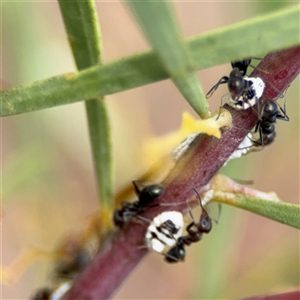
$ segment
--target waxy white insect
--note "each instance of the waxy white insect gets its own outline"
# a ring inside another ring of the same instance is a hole
[[[166,211],[156,216],[148,227],[146,232],[145,239],[146,245],[149,250],[155,251],[159,253],[163,253],[171,247],[175,246],[179,237],[181,237],[184,226],[184,222],[182,213],[175,211]]]
[[[229,105],[237,110],[245,110],[255,105],[261,97],[263,93],[265,88],[265,84],[263,80],[259,77],[250,77],[244,76],[243,79],[248,82],[250,87],[241,94],[237,99],[233,99],[231,96],[227,104]]]

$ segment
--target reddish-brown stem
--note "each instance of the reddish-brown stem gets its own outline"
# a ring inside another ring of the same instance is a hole
[[[225,105],[232,115],[234,126],[223,133],[221,139],[200,134],[190,146],[186,154],[178,160],[177,164],[162,184],[165,188],[163,195],[158,199],[160,203],[181,203],[171,209],[182,211],[187,208],[182,202],[195,196],[192,187],[196,188],[200,193],[205,190],[213,177],[237,148],[246,135],[248,130],[252,129],[258,120],[258,116],[254,109],[249,109],[245,111],[237,111]],[[142,248],[147,224],[131,222],[124,230],[116,231],[106,242],[102,248],[82,274],[78,277],[70,291],[65,295],[64,299],[108,299],[115,293],[129,274],[138,264],[146,254],[147,250]],[[300,46],[270,54],[265,57],[251,75],[260,77],[267,83],[263,99],[277,99],[279,95],[285,91],[298,74],[300,70]],[[157,214],[170,208],[166,206],[157,206],[148,208],[142,216],[151,220]]]

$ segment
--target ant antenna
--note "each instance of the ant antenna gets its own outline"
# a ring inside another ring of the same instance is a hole
[[[273,90],[279,93],[280,96],[278,97],[283,98],[284,98],[284,94],[272,84],[266,81],[266,84],[270,85]],[[261,71],[267,73],[265,71],[259,70]]]
[[[141,181],[139,180],[133,180],[132,183],[134,187],[135,194],[138,196],[139,196],[141,192],[137,184],[137,183]]]
[[[259,68],[258,67],[251,64],[249,64],[250,67],[254,69],[256,69],[266,74],[270,74],[270,73]],[[261,62],[262,58],[252,57],[251,57],[251,59],[260,60]]]
[[[228,82],[229,78],[227,76],[223,76],[209,91],[206,95],[206,99],[209,99],[217,89],[218,88],[220,84],[224,84]]]
[[[207,212],[203,206],[202,203],[201,198],[197,190],[193,187],[192,188],[198,197],[200,205],[203,211],[207,214]]]
[[[277,101],[276,102],[276,103],[278,106],[283,115],[282,117],[278,117],[280,120],[287,121],[287,122],[290,121],[290,120],[287,114],[286,113],[286,100],[285,98],[284,107],[283,109]]]
[[[196,189],[192,187],[192,188],[197,195],[198,196],[200,205],[204,213],[204,214],[208,215],[208,214],[203,205],[202,204],[201,198],[199,194]],[[218,215],[217,219],[214,219],[210,218],[215,221],[216,224],[218,224],[219,220],[221,215],[222,207],[220,203],[218,203],[219,212]]]
[[[195,192],[199,199],[200,205],[203,209],[201,202],[201,198],[197,190],[193,187],[192,186],[192,190]]]

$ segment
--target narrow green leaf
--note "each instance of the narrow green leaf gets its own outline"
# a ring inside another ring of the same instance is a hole
[[[276,221],[296,228],[300,230],[300,206],[298,205],[288,203],[279,201],[275,201],[260,199],[254,197],[241,195],[235,195],[235,197],[217,197],[217,201],[221,202],[237,207],[244,209]]]
[[[67,74],[36,82],[6,91],[1,92],[1,116],[8,116],[76,102],[86,99],[91,99],[99,96],[116,93],[168,78],[168,74],[152,51],[149,51],[100,66],[95,66],[74,74]],[[232,25],[196,36],[188,40],[187,44],[191,51],[197,70],[207,68],[244,57],[258,57],[268,52],[299,45],[299,5],[287,9],[283,9],[277,12],[257,17]]]
[[[172,7],[170,1],[149,2],[139,1],[126,2],[133,12],[148,40],[157,54],[164,67],[178,88],[185,98],[200,116],[204,118],[209,116],[209,106],[207,102],[203,91],[198,80],[195,70],[195,65],[188,48],[180,32],[179,25]]]
[[[100,46],[101,39],[100,32],[98,28],[99,24],[97,18],[96,10],[93,0],[88,0],[84,1],[76,0],[71,1],[67,0],[59,0],[60,9],[62,14],[70,45],[72,49],[77,67],[79,70],[84,69],[102,62],[101,45]]]
[[[89,0],[85,1],[75,0],[71,2],[64,0],[59,0],[60,7],[63,17],[65,26],[78,69],[84,69],[102,62],[101,41],[100,31],[98,29],[99,24],[97,18],[96,9],[93,1]],[[99,198],[101,205],[101,212],[104,218],[107,211],[112,207],[113,199],[113,175],[110,127],[108,113],[105,103],[100,93],[91,97],[84,97],[85,101],[90,135],[98,186]],[[96,96],[98,98],[91,98]]]
[[[299,28],[300,8],[299,4],[285,9],[281,9],[275,12],[265,14],[209,32],[202,35],[193,37],[188,41],[195,60],[197,69],[201,69],[231,61],[247,57],[261,57],[272,51],[293,47],[300,44],[299,35]]]

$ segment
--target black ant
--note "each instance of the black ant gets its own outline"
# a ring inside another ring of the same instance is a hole
[[[202,209],[202,212],[200,217],[199,222],[192,221],[186,228],[188,234],[184,236],[179,237],[175,246],[168,251],[165,255],[165,260],[171,263],[180,261],[184,260],[186,254],[185,249],[185,245],[189,245],[197,242],[201,240],[203,233],[209,233],[212,227],[212,221],[207,212],[204,208],[202,204],[200,196],[194,187],[193,189],[199,198],[199,202]]]
[[[223,76],[209,91],[206,95],[207,100],[214,93],[221,84],[227,84],[231,97],[229,100],[228,104],[234,108],[238,110],[244,110],[255,105],[260,97],[262,96],[265,87],[265,83],[261,78],[257,77],[247,77],[246,75],[247,69],[250,65],[252,59],[244,59],[244,60],[232,62],[231,64],[233,69],[228,76]]]
[[[52,294],[52,290],[50,288],[46,287],[42,288],[36,291],[34,295],[31,298],[31,300],[50,300],[51,294]]]
[[[53,279],[58,282],[58,283],[75,279],[77,275],[83,271],[91,260],[91,254],[85,246],[78,244],[78,245],[74,243],[73,245],[64,245],[67,249],[63,250],[66,252],[65,257],[57,260],[53,273]]]
[[[123,201],[121,209],[116,209],[113,216],[113,220],[115,225],[120,228],[134,216],[139,214],[143,212],[147,206],[151,203],[157,198],[162,195],[164,189],[161,185],[155,184],[144,187],[141,191],[137,186],[136,181],[133,181],[133,185],[136,193],[139,199],[137,201],[130,203],[132,202]]]
[[[82,240],[76,235],[70,235],[68,239],[64,240],[58,249],[56,254],[58,257],[55,263],[51,280],[51,288],[47,287],[44,287],[36,291],[34,295],[30,298],[33,300],[57,300],[61,298],[70,288],[74,280],[78,274],[82,272],[91,260],[91,255],[88,250],[83,240]]]
[[[289,121],[289,118],[286,113],[286,104],[284,104],[284,110],[277,102],[270,100],[266,100],[262,107],[260,119],[257,123],[255,127],[254,133],[259,132],[259,139],[253,141],[253,146],[265,146],[273,142],[276,136],[275,128],[275,124],[277,119],[285,121]]]

